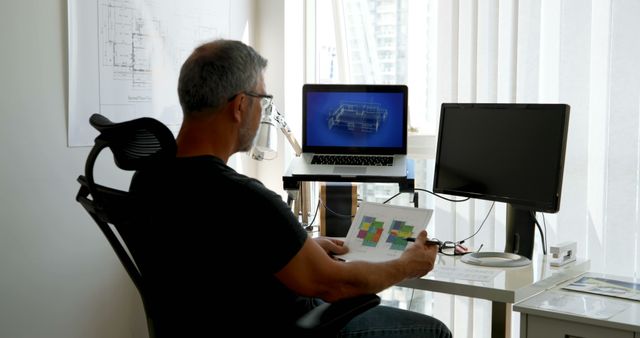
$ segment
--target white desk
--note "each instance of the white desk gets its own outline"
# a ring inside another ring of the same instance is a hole
[[[570,283],[577,278],[572,279],[515,305],[513,310],[521,312],[520,338],[562,338],[569,337],[592,338],[602,337],[613,338],[640,338],[640,301],[630,300],[562,289],[563,286]],[[612,278],[612,276],[590,273],[591,276],[607,278]]]
[[[492,338],[503,337],[511,337],[511,308],[512,304],[530,297],[581,274],[589,269],[590,264],[589,260],[579,259],[562,267],[550,267],[544,256],[535,257],[531,265],[523,267],[505,268],[482,267],[459,262],[460,256],[451,257],[439,254],[435,269],[425,277],[405,281],[398,284],[398,286],[443,293],[484,299],[492,301],[492,315],[491,334]],[[485,281],[462,279],[456,279],[454,276],[466,273],[473,275],[475,271],[479,274],[484,271],[492,271],[496,275],[489,280]]]

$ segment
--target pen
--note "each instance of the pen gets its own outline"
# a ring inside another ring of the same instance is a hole
[[[427,239],[426,242],[426,244],[439,245],[441,245],[441,242],[436,240],[431,240]],[[417,238],[409,237],[404,239],[408,242],[415,242]]]
[[[338,261],[345,262],[345,260],[332,254],[329,254],[329,256],[333,259]]]

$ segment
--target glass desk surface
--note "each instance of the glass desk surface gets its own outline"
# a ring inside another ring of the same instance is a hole
[[[447,256],[440,254],[437,259],[435,268],[424,277],[404,281],[396,285],[416,289],[485,299],[503,303],[514,303],[543,291],[589,270],[590,264],[589,260],[579,258],[575,261],[560,267],[551,267],[546,256],[538,255],[533,259],[531,264],[520,267],[487,267],[467,264],[459,260],[462,256]]]

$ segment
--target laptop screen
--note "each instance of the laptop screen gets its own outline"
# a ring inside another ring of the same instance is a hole
[[[407,140],[407,87],[403,85],[366,85],[304,84],[303,89],[303,153],[351,154],[406,154]]]

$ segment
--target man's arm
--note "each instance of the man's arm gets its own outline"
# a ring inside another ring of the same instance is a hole
[[[301,249],[283,269],[276,273],[276,277],[290,289],[300,295],[320,298],[329,302],[362,294],[377,293],[405,279],[422,276],[432,270],[437,252],[437,245],[425,245],[427,234],[423,230],[417,238],[415,244],[408,246],[400,258],[384,262],[377,263],[360,261],[342,262],[332,259],[320,245],[311,239],[307,239]]]

